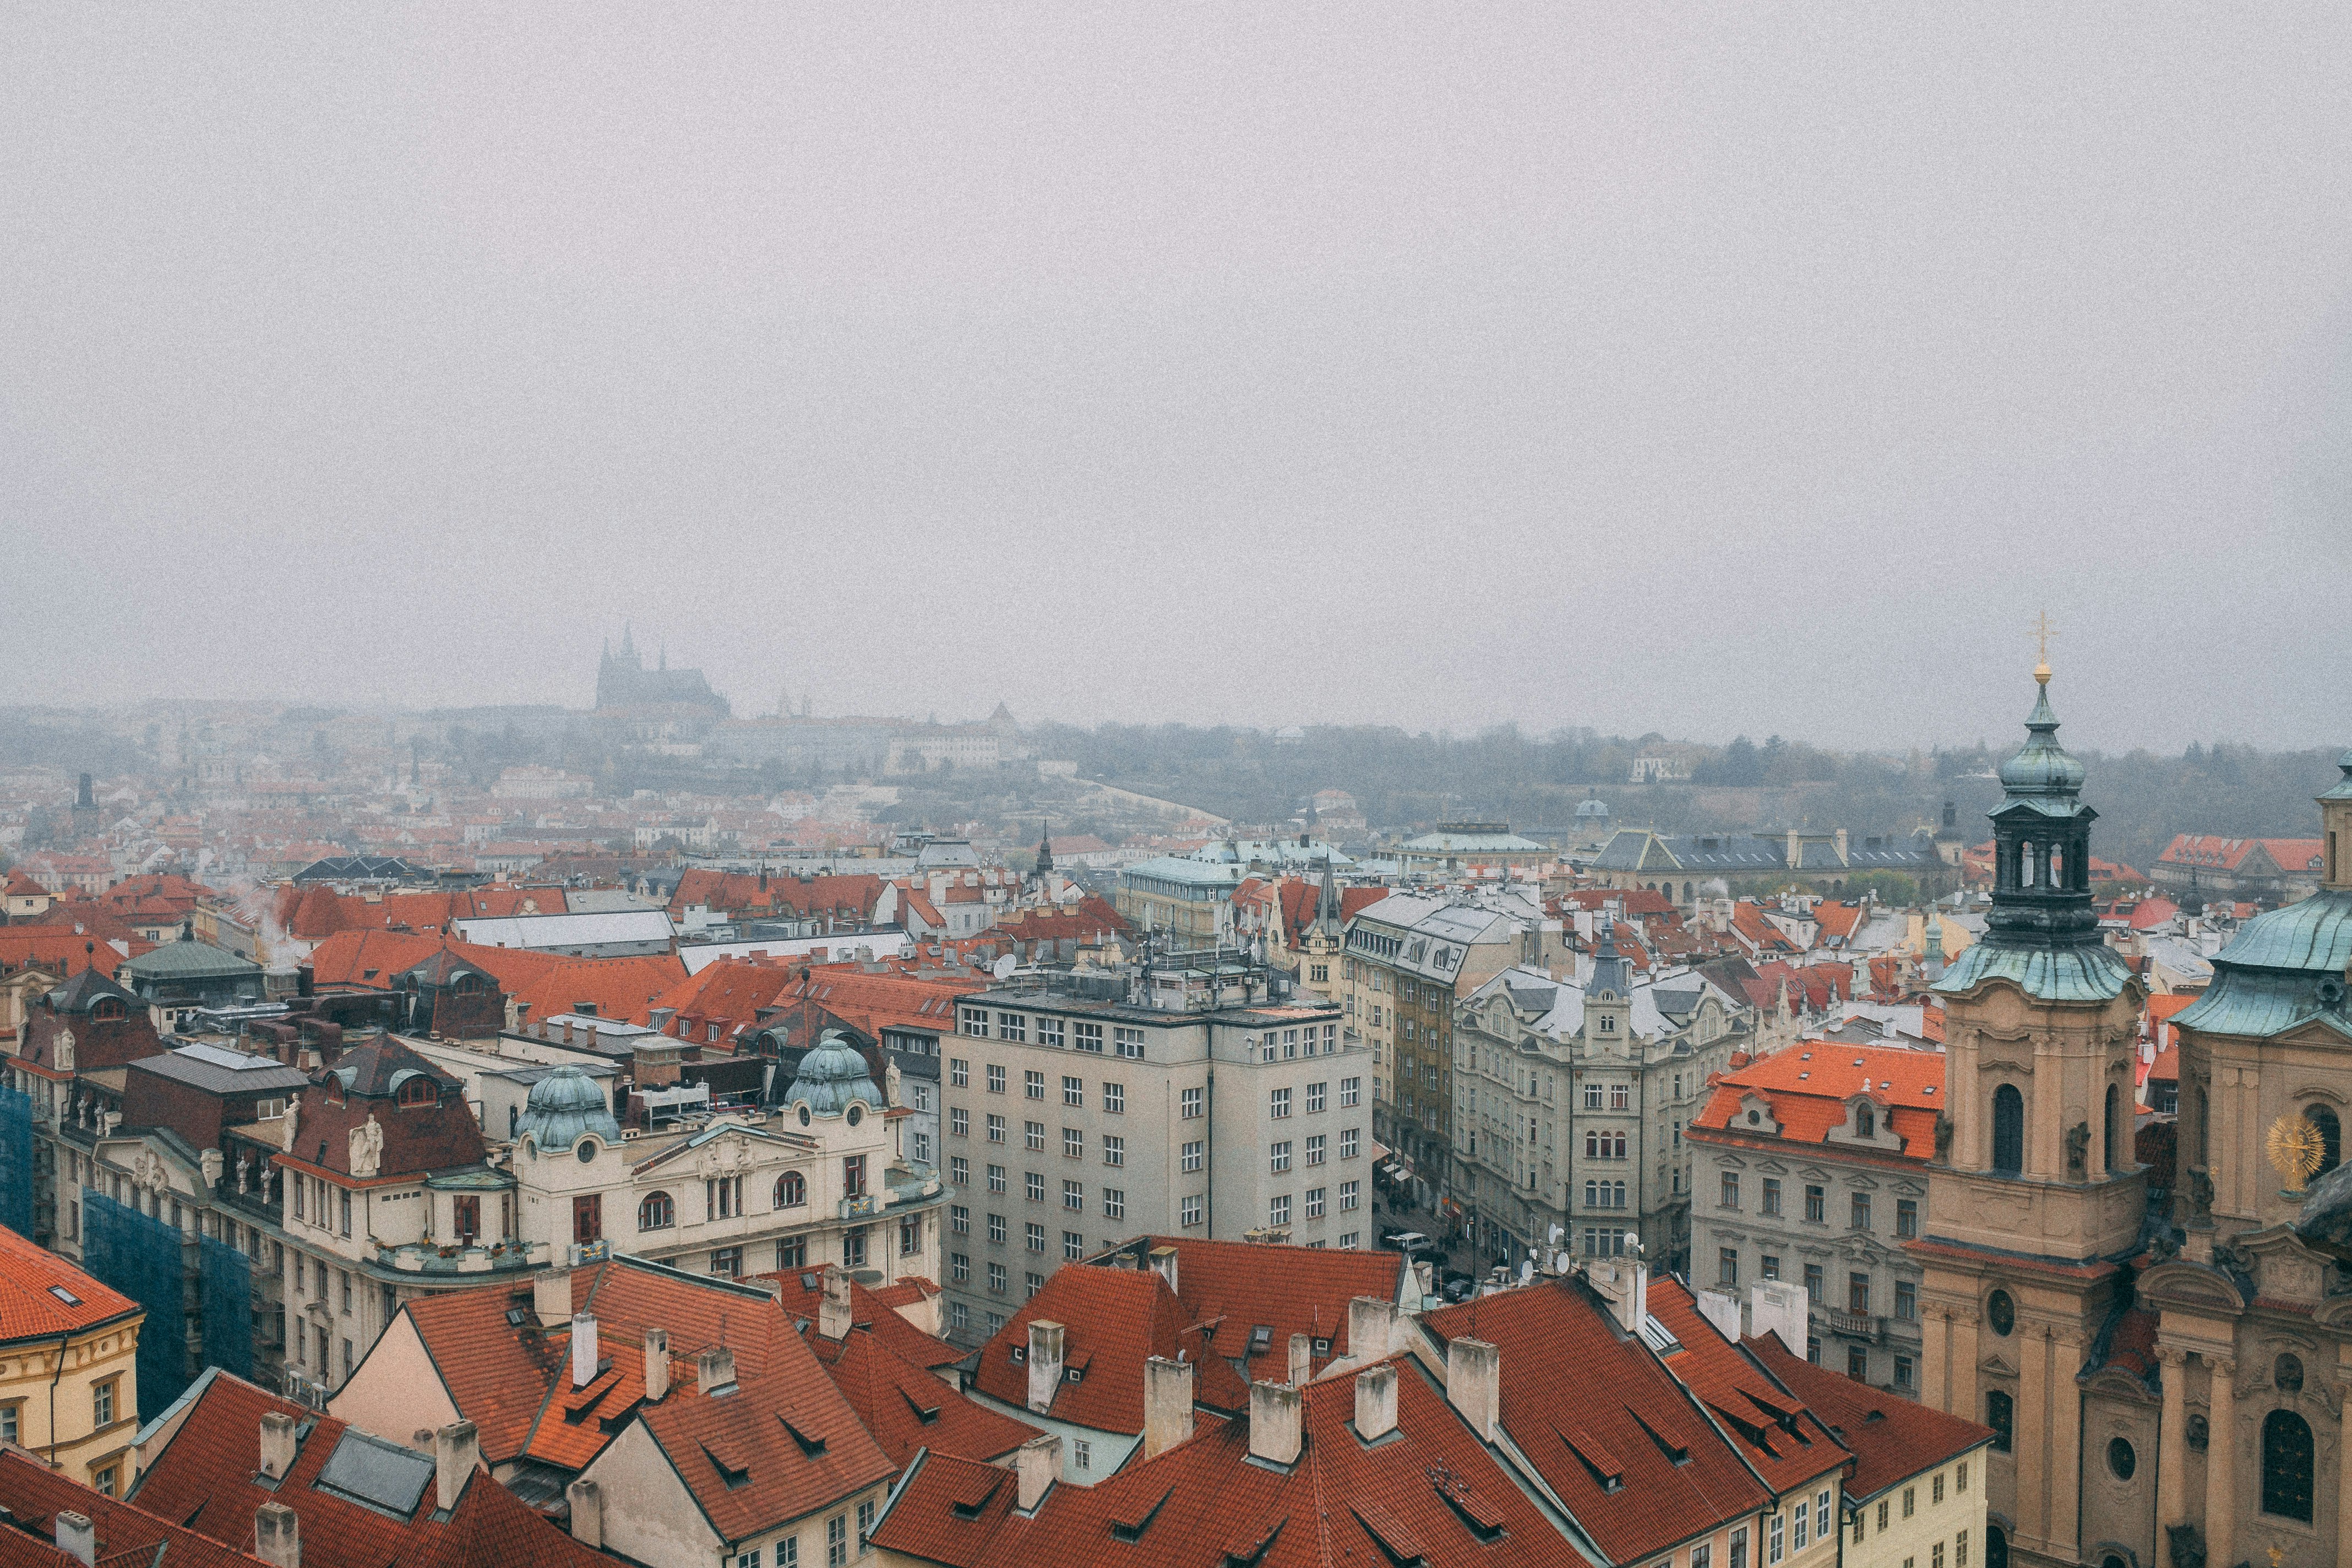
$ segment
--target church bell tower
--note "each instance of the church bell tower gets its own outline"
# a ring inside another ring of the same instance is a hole
[[[1926,1404],[1992,1426],[1998,1436],[1988,1462],[1988,1563],[2075,1564],[2083,1561],[2079,1505],[2082,1402],[2076,1380],[2093,1343],[2128,1290],[2122,1259],[2137,1248],[2146,1208],[2143,1177],[2134,1157],[2134,1053],[2141,986],[2100,934],[2089,887],[2090,827],[2098,815],[2080,799],[2084,770],[2059,743],[2044,662],[2024,746],[1999,770],[2004,798],[1993,812],[1996,881],[1984,936],[1959,954],[1933,986],[1947,1009],[1946,1081],[1923,1234],[1909,1246],[1923,1266],[1922,1380]]]

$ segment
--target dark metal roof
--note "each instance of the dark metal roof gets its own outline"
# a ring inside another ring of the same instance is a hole
[[[435,1458],[347,1427],[313,1485],[383,1510],[405,1521],[412,1519],[425,1490],[436,1478]]]
[[[133,1069],[176,1080],[212,1093],[299,1091],[310,1086],[307,1074],[260,1056],[246,1057],[246,1062],[232,1066],[220,1058],[247,1056],[219,1047],[205,1047],[195,1050],[182,1048],[131,1063]]]

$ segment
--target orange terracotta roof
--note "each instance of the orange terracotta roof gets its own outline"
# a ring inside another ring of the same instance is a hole
[[[1192,1437],[1089,1489],[1055,1485],[1030,1518],[1013,1511],[1017,1482],[1005,1469],[940,1454],[926,1455],[876,1529],[876,1544],[915,1560],[967,1568],[1154,1568],[1249,1563],[1255,1568],[1378,1568],[1407,1563],[1435,1568],[1581,1568],[1584,1561],[1474,1434],[1415,1360],[1396,1359],[1397,1434],[1370,1446],[1354,1436],[1354,1379],[1311,1384],[1301,1394],[1301,1455],[1286,1468],[1251,1461],[1247,1421],[1197,1417]]]
[[[1855,1467],[1844,1488],[1848,1500],[1867,1501],[1895,1483],[1957,1458],[1993,1439],[1992,1429],[1908,1399],[1888,1394],[1793,1355],[1774,1333],[1743,1339],[1742,1344],[1776,1378],[1819,1416],[1854,1455]]]
[[[923,1295],[938,1296],[939,1288],[926,1280],[908,1280],[872,1289],[851,1279],[853,1322],[876,1333],[897,1356],[930,1371],[964,1361],[968,1352],[924,1332],[896,1309]],[[789,1319],[815,1321],[824,1295],[824,1271],[810,1269],[761,1274],[753,1278],[776,1289],[779,1306]]]
[[[898,1355],[882,1335],[859,1325],[839,1341],[826,1340],[811,1324],[803,1337],[866,1429],[896,1467],[904,1467],[923,1448],[983,1461],[1001,1458],[1039,1434],[1042,1429],[971,1399],[926,1368]]]
[[[1469,1337],[1496,1345],[1501,1353],[1501,1415],[1505,1431],[1613,1561],[1636,1563],[1710,1527],[1766,1507],[1770,1500],[1733,1446],[1694,1404],[1691,1395],[1640,1340],[1619,1333],[1606,1309],[1578,1281],[1560,1279],[1426,1313],[1423,1325],[1443,1341]]]
[[[139,1304],[88,1275],[67,1259],[5,1228],[0,1228],[0,1343],[82,1331],[118,1318],[142,1311]]]
[[[261,1561],[226,1544],[69,1479],[21,1449],[0,1448],[0,1503],[14,1528],[0,1527],[0,1568],[79,1563],[23,1531],[53,1538],[56,1515],[63,1510],[79,1513],[92,1521],[102,1568],[131,1568],[168,1563],[173,1568],[247,1568]]]
[[[1699,1313],[1690,1291],[1672,1277],[1652,1277],[1648,1291],[1649,1310],[1684,1347],[1666,1363],[1678,1381],[1720,1418],[1719,1430],[1777,1495],[1786,1495],[1846,1465],[1850,1457],[1818,1415],[1799,1398],[1768,1374]]]
[[[1923,1161],[1932,1152],[1935,1120],[1941,1107],[1947,1058],[1941,1052],[1815,1042],[1774,1052],[1733,1071],[1717,1075],[1714,1095],[1689,1128],[1695,1134],[1716,1131],[1756,1137],[1746,1130],[1740,1107],[1744,1095],[1761,1095],[1769,1104],[1783,1142],[1822,1143],[1829,1130],[1846,1125],[1848,1100],[1865,1091],[1880,1106],[1887,1122],[1904,1140],[1903,1155]]]
[[[320,1483],[320,1473],[349,1429],[347,1425],[216,1371],[210,1373],[176,1431],[139,1479],[131,1498],[141,1507],[241,1546],[253,1541],[256,1511],[264,1503],[284,1504],[298,1514],[304,1568],[587,1568],[609,1563],[537,1514],[483,1470],[470,1477],[452,1513],[441,1515],[431,1481],[408,1516],[350,1500]],[[287,1415],[308,1426],[289,1474],[271,1489],[258,1485],[260,1416],[272,1412]]]

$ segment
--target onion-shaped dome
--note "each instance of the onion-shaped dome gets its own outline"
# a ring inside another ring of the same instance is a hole
[[[2040,688],[2037,704],[2026,721],[2029,738],[2025,745],[1999,769],[1999,779],[2010,795],[2074,795],[2079,794],[2085,778],[2084,766],[2056,742],[2059,723],[2047,696],[2048,672],[2046,667],[2036,671]]]
[[[610,1143],[620,1142],[621,1131],[598,1084],[578,1067],[561,1065],[532,1087],[516,1128],[518,1139],[529,1136],[542,1153],[572,1148],[582,1137],[592,1135]]]
[[[787,1104],[805,1102],[814,1114],[831,1116],[844,1113],[854,1101],[861,1101],[877,1111],[885,1108],[884,1096],[872,1079],[866,1059],[835,1030],[828,1029],[800,1060],[795,1078],[782,1098]]]

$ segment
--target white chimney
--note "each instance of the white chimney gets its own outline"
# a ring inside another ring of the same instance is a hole
[[[1805,1356],[1809,1333],[1808,1299],[1802,1288],[1787,1281],[1759,1281],[1751,1286],[1749,1317],[1752,1332],[1759,1338],[1769,1332],[1778,1333],[1786,1348],[1794,1355]]]
[[[1193,1363],[1152,1357],[1146,1362],[1145,1412],[1143,1458],[1150,1458],[1191,1436],[1193,1430],[1193,1392],[1195,1370]]]
[[[1391,1352],[1398,1311],[1394,1303],[1368,1296],[1349,1300],[1348,1356],[1359,1363],[1380,1360]]]
[[[844,1340],[851,1329],[854,1316],[851,1284],[847,1272],[837,1266],[827,1265],[823,1277],[824,1285],[817,1322],[817,1333],[828,1340]]]
[[[1162,1276],[1171,1292],[1177,1291],[1179,1285],[1178,1252],[1173,1246],[1164,1245],[1151,1249],[1149,1255],[1150,1266]]]
[[[1248,1449],[1251,1457],[1283,1465],[1296,1462],[1302,1447],[1303,1394],[1299,1389],[1281,1383],[1254,1382],[1250,1387]]]
[[[1696,1304],[1700,1314],[1728,1340],[1736,1342],[1742,1337],[1740,1305],[1736,1296],[1726,1292],[1700,1289],[1695,1292]]]
[[[573,1538],[585,1547],[601,1551],[603,1546],[603,1519],[600,1486],[595,1481],[583,1479],[573,1480],[567,1489],[570,1509],[571,1531]]]
[[[712,1347],[702,1352],[698,1359],[698,1392],[706,1395],[734,1387],[737,1382],[734,1356],[730,1348]]]
[[[1048,1414],[1063,1377],[1066,1331],[1062,1324],[1043,1320],[1033,1320],[1028,1326],[1027,1367],[1027,1408],[1034,1413]]]
[[[278,1412],[266,1412],[260,1418],[259,1470],[262,1475],[275,1480],[282,1480],[290,1470],[296,1457],[296,1420],[291,1416]]]
[[[670,1363],[666,1329],[651,1328],[644,1335],[644,1378],[646,1402],[657,1403],[667,1394],[670,1383]]]
[[[1310,1379],[1312,1362],[1312,1341],[1309,1335],[1302,1332],[1293,1334],[1288,1340],[1286,1363],[1287,1382],[1294,1387],[1303,1388]]]
[[[299,1517],[289,1507],[271,1501],[257,1509],[255,1532],[257,1556],[275,1568],[300,1568],[301,1556],[299,1530]]]
[[[1368,1444],[1396,1429],[1398,1417],[1397,1370],[1394,1363],[1384,1363],[1357,1373],[1355,1380],[1356,1414],[1355,1418],[1356,1436]]]
[[[1593,1258],[1586,1265],[1586,1279],[1607,1302],[1620,1327],[1627,1333],[1637,1333],[1646,1316],[1647,1266],[1631,1258]]]
[[[572,1387],[577,1388],[585,1386],[596,1379],[599,1356],[597,1321],[592,1314],[583,1312],[572,1315],[572,1322],[571,1352]]]
[[[1445,1384],[1447,1401],[1460,1412],[1483,1442],[1494,1442],[1499,1421],[1499,1349],[1491,1343],[1467,1339],[1454,1339],[1446,1347]]]
[[[462,1420],[435,1431],[435,1447],[437,1509],[446,1513],[454,1510],[466,1486],[481,1461],[477,1424]]]
[[[1014,1459],[1017,1489],[1016,1507],[1024,1514],[1033,1511],[1043,1500],[1058,1473],[1062,1438],[1058,1435],[1047,1434],[1028,1441],[1015,1451]]]
[[[55,1544],[58,1552],[86,1565],[95,1564],[96,1546],[93,1521],[86,1515],[69,1510],[61,1510],[55,1516],[54,1528]]]
[[[543,1327],[569,1320],[572,1313],[572,1296],[569,1270],[556,1269],[541,1273],[533,1277],[533,1304],[535,1314]]]

